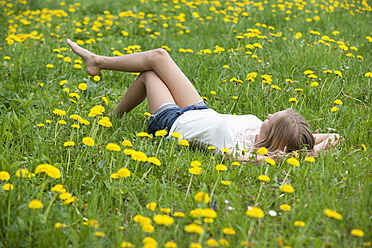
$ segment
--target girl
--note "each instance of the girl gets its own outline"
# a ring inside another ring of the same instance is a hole
[[[267,119],[263,122],[253,115],[243,115],[239,116],[220,114],[206,106],[198,93],[189,80],[175,63],[165,50],[159,49],[116,57],[108,57],[96,55],[67,39],[68,44],[74,52],[84,60],[88,74],[92,76],[96,75],[102,70],[112,70],[128,72],[140,72],[140,74],[130,86],[121,100],[112,113],[119,117],[129,112],[147,98],[150,113],[152,114],[148,122],[148,131],[153,134],[159,130],[167,129],[169,133],[176,132],[180,133],[183,138],[191,142],[212,145],[221,150],[226,147],[233,156],[237,153],[239,161],[246,161],[253,151],[261,147],[266,147],[269,152],[289,152],[303,149],[317,153],[323,150],[327,150],[338,142],[339,135],[335,134],[312,134],[304,118],[291,109],[285,110],[268,115]],[[245,156],[243,151],[249,151]]]

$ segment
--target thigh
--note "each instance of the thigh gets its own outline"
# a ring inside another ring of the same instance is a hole
[[[163,104],[168,102],[175,103],[173,96],[168,88],[162,80],[155,72],[151,71],[147,71],[147,72],[142,73],[144,77],[144,81],[146,89],[146,93],[149,107],[149,112],[152,114]]]

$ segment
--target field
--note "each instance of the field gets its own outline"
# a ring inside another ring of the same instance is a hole
[[[120,1],[1,0],[0,83],[0,247],[286,247],[370,247],[372,240],[372,165],[371,161],[372,121],[371,111],[372,83],[372,2],[363,0],[312,0],[216,1],[160,0]],[[252,114],[264,120],[268,114],[291,107],[307,119],[311,129],[341,134],[342,142],[326,154],[314,158],[294,153],[283,159],[240,163],[233,160],[224,160],[222,155],[212,149],[190,146],[171,136],[150,136],[145,132],[149,115],[146,101],[121,118],[106,118],[138,74],[103,70],[98,76],[92,77],[86,73],[84,62],[72,52],[66,43],[67,37],[99,55],[118,56],[158,48],[165,48],[206,101],[207,105],[221,113],[242,115]]]

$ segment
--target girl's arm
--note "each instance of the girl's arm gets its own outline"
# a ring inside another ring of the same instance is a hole
[[[327,133],[325,134],[313,134],[313,135],[315,139],[314,152],[316,153],[320,153],[321,151],[325,151],[330,149],[330,148],[335,146],[339,143],[340,137],[340,135],[339,134],[331,133]]]

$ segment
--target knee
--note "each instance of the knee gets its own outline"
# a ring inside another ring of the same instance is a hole
[[[159,49],[155,49],[151,51],[151,59],[152,61],[150,62],[154,62],[156,63],[162,60],[169,59],[170,57],[167,51],[161,48],[157,48]]]

